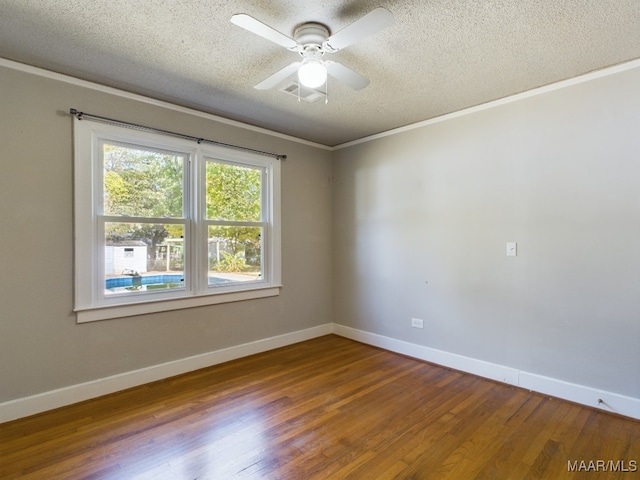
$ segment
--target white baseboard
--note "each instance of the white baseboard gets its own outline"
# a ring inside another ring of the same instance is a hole
[[[320,326],[255,341],[219,350],[91,381],[6,402],[0,404],[0,423],[31,415],[188,372],[307,340],[332,333],[367,344],[458,370],[566,400],[640,420],[640,399],[630,397],[519,370],[509,367],[447,352],[337,324],[326,324]]]
[[[155,381],[244,357],[329,334],[332,332],[332,324],[323,325],[239,345],[178,360],[148,367],[58,389],[27,397],[0,403],[0,423],[46,411]]]
[[[519,386],[534,391],[580,404],[600,409],[636,419],[640,419],[640,399],[622,395],[582,385],[572,383],[527,372],[520,372],[519,376],[520,380]]]
[[[527,389],[533,391],[587,406],[600,409],[636,419],[640,419],[640,399],[626,396],[523,371],[513,368],[451,353],[403,341],[337,324],[333,324],[333,333],[348,338],[364,343],[447,367]]]

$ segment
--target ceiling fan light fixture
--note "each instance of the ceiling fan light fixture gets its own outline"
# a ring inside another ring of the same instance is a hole
[[[317,88],[321,86],[326,82],[327,76],[327,71],[322,61],[316,60],[310,60],[304,62],[300,67],[298,71],[298,79],[302,85],[308,88]]]
[[[325,62],[322,58],[325,53],[334,53],[393,24],[394,19],[392,13],[384,7],[378,7],[336,33],[332,35],[327,25],[316,22],[306,22],[295,27],[293,39],[245,13],[234,14],[231,18],[231,22],[244,29],[300,55],[303,60],[291,63],[255,86],[259,91],[275,87],[297,71],[299,84],[309,89],[316,89],[326,84],[328,74],[357,91],[369,85],[368,79],[338,62]]]

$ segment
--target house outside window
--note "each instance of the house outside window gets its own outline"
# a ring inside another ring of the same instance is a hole
[[[93,121],[76,119],[74,127],[75,138],[76,310],[80,322],[277,295],[280,287],[280,163],[276,158],[144,131],[138,131]]]

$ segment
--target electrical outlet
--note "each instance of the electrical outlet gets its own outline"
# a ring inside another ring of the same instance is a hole
[[[411,321],[411,326],[414,328],[424,328],[424,323],[422,319],[414,318],[412,318]]]

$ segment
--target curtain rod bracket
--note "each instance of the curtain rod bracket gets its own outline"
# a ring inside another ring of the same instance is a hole
[[[70,109],[70,114],[74,116],[79,120],[82,120],[84,114],[73,108]]]

